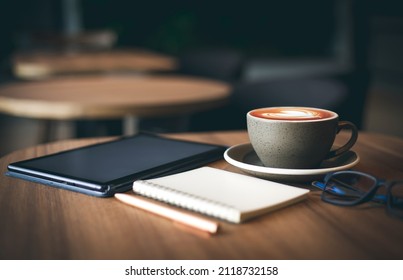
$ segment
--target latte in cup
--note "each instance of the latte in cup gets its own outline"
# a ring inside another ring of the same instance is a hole
[[[296,169],[317,168],[323,160],[346,153],[355,144],[358,135],[358,131],[355,125],[350,122],[344,121],[339,121],[339,117],[337,113],[327,110],[317,108],[303,107],[270,107],[256,109],[247,113],[247,128],[251,144],[257,155],[265,166],[277,168],[289,168]],[[331,149],[337,134],[341,129],[347,129],[351,130],[351,137],[347,143],[333,151]]]
[[[330,111],[313,108],[284,107],[274,107],[268,108],[258,109],[251,111],[251,115],[257,117],[275,120],[287,120],[291,121],[293,120],[297,121],[306,120],[315,120],[328,118],[332,117],[336,117],[338,115],[335,113]]]

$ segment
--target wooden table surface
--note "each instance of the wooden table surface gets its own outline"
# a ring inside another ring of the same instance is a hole
[[[61,52],[39,51],[15,54],[12,59],[13,71],[16,76],[22,79],[42,79],[60,75],[84,73],[123,71],[145,72],[166,71],[176,70],[178,66],[175,58],[163,54],[141,49],[114,49],[105,51],[89,51]]]
[[[0,179],[0,259],[7,259],[403,259],[403,221],[387,215],[383,206],[368,204],[352,208],[334,206],[320,201],[320,191],[312,189],[307,200],[239,225],[232,224],[220,221],[221,230],[217,235],[211,236],[197,234],[175,226],[169,221],[126,205],[113,198],[97,198],[3,176]],[[369,173],[388,180],[403,178],[403,139],[361,132],[354,149],[359,155],[361,160],[353,169]],[[68,140],[38,146],[15,152],[3,157],[0,161],[1,172],[5,173],[8,162],[29,158],[106,140],[108,139],[94,139]],[[176,134],[172,137],[212,143],[231,145],[247,142],[248,138],[246,132],[219,132],[215,133]],[[210,166],[236,172],[241,172],[221,159]],[[301,187],[312,188],[308,185],[301,184]],[[337,141],[342,141],[347,138],[343,136]]]
[[[151,117],[183,115],[200,111],[224,104],[229,96],[230,87],[225,83],[211,80],[172,75],[90,75],[86,76],[63,77],[40,81],[16,82],[0,85],[0,112],[21,117],[57,120],[122,118],[128,115],[139,117]]]

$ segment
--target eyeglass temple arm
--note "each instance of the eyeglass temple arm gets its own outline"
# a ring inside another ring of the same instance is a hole
[[[328,190],[338,195],[348,195],[348,193],[343,191],[335,186],[331,186]],[[386,200],[386,196],[381,194],[378,194],[374,196],[372,200],[374,201],[381,202],[385,202]],[[324,190],[325,186],[325,183],[317,181],[314,181],[310,184],[313,186],[318,188],[322,190]]]
[[[310,184],[313,186],[318,188],[322,190],[324,190],[325,184],[322,182],[316,181],[314,181]]]
[[[330,186],[328,190],[338,195],[348,195],[348,194],[335,186]],[[312,186],[314,186],[322,190],[326,189],[325,188],[325,183],[317,181],[313,181],[312,184]]]

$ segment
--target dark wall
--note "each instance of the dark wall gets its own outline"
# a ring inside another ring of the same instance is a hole
[[[22,34],[33,32],[56,32],[60,30],[61,26],[61,20],[60,5],[59,1],[49,0],[0,0],[0,54],[7,52],[16,47],[16,42]]]
[[[333,1],[310,0],[306,1],[295,1],[291,0],[279,1],[215,1],[211,0],[197,1],[186,1],[176,0],[164,1],[152,0],[141,3],[128,1],[91,0],[84,3],[84,13],[85,23],[88,28],[96,28],[107,25],[116,30],[120,37],[119,43],[131,45],[143,45],[174,53],[190,47],[218,45],[229,46],[255,52],[276,52],[288,54],[315,53],[321,53],[326,52],[332,35],[334,21],[332,8]]]
[[[140,46],[173,54],[177,54],[186,49],[198,47],[229,47],[239,49],[247,53],[278,56],[327,55],[332,52],[332,45],[335,29],[335,5],[339,0],[250,0],[246,1],[210,0],[149,0],[145,1],[127,0],[81,0],[83,23],[85,29],[102,29],[109,28],[118,33],[118,46]],[[61,0],[0,0],[0,61],[6,58],[18,45],[23,43],[22,35],[34,32],[61,32],[63,28]],[[400,7],[400,0],[350,0],[366,9],[372,15],[402,16],[403,11]]]
[[[188,48],[208,46],[229,46],[250,52],[292,55],[309,54],[326,54],[329,50],[329,42],[331,41],[334,27],[333,6],[335,0],[311,0],[299,1],[291,0],[275,1],[271,0],[261,1],[254,0],[244,1],[230,1],[200,0],[196,1],[170,0],[127,1],[121,0],[81,0],[83,24],[86,29],[99,29],[110,28],[117,32],[119,36],[118,45],[132,45],[148,47],[174,54]],[[34,32],[60,32],[62,28],[61,1],[51,0],[1,0],[0,5],[0,30],[3,39],[1,45],[0,52],[2,56],[14,47],[16,38],[22,34]]]

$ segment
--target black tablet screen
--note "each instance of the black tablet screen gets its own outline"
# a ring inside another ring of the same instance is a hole
[[[121,178],[180,161],[196,157],[211,152],[211,161],[217,158],[218,153],[222,154],[225,148],[217,146],[192,142],[174,140],[147,134],[139,134],[133,137],[123,138],[118,140],[86,147],[15,163],[8,166],[13,166],[33,171],[75,179],[88,182],[103,184]]]

